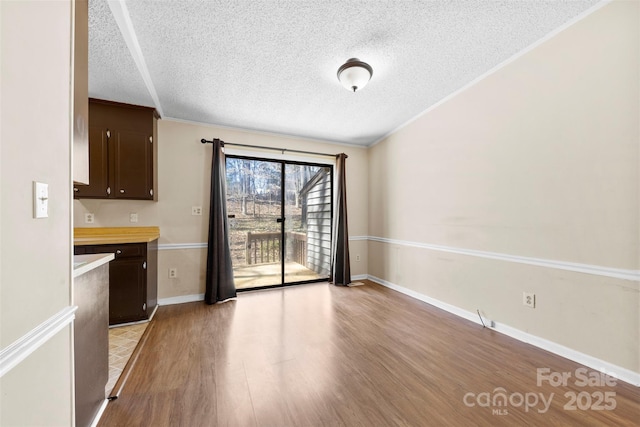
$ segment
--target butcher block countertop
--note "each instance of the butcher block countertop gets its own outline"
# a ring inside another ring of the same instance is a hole
[[[159,238],[160,234],[159,227],[153,226],[151,227],[111,227],[89,228],[74,228],[74,245],[78,246],[104,244],[139,243],[146,243],[151,242]]]

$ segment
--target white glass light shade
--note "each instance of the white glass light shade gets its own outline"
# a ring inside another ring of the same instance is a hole
[[[339,68],[337,76],[342,85],[348,90],[354,92],[363,88],[368,83],[372,76],[372,68],[367,64],[355,58],[349,59],[349,60]]]

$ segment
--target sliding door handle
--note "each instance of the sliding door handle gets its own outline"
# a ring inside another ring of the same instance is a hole
[[[286,218],[277,218],[276,222],[278,223],[282,223],[284,222]]]

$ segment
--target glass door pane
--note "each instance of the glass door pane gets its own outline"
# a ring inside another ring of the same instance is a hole
[[[277,162],[231,157],[226,158],[227,192],[227,211],[229,218],[230,243],[236,289],[257,288],[282,284],[282,261],[281,249],[282,223],[278,221],[282,216],[282,164]]]
[[[331,185],[331,168],[317,165],[295,164],[285,164],[285,250],[284,283],[301,282],[328,278],[330,265],[332,200]]]

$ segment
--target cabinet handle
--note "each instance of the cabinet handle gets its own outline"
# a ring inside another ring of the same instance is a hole
[[[106,192],[109,196],[111,194],[111,190],[109,186],[108,188],[107,186]]]
[[[107,138],[110,138],[111,136],[111,134],[110,129],[109,131],[107,128],[106,133]]]
[[[116,254],[119,255],[123,252],[122,251],[118,249],[117,251],[116,249]]]
[[[74,192],[78,192],[80,190],[78,188],[74,187]]]
[[[126,192],[125,191],[124,189],[120,189],[120,193],[122,194]]]
[[[149,142],[152,143],[153,143],[153,136],[149,136]]]
[[[143,263],[143,269],[147,270],[145,269],[147,269],[147,265],[146,261],[144,262]]]

